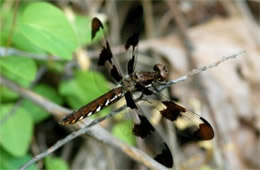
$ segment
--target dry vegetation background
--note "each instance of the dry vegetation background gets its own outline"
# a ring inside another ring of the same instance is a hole
[[[150,67],[159,62],[167,65],[170,71],[169,80],[175,79],[198,67],[215,63],[221,56],[228,56],[244,50],[247,52],[233,60],[229,60],[218,66],[171,87],[168,95],[177,97],[182,104],[202,115],[211,123],[215,131],[215,137],[212,141],[188,144],[180,146],[173,142],[175,138],[173,134],[169,135],[172,131],[170,125],[163,121],[156,127],[164,130],[164,136],[174,155],[175,169],[260,169],[260,145],[259,141],[260,119],[260,34],[259,30],[260,2],[256,0],[212,0],[152,1],[144,0],[138,2],[144,6],[144,33],[139,44],[139,64],[137,68]],[[91,137],[84,135],[68,143],[56,152],[52,153],[67,161],[72,169],[146,169],[144,165],[136,163],[133,159],[141,159],[131,150],[112,138],[106,136],[107,132],[100,131],[100,133],[94,132],[107,124],[103,122],[92,128]],[[63,0],[51,2],[63,9],[68,16],[78,13],[90,16],[102,16],[109,29],[109,36],[115,53],[123,51],[118,49],[120,45],[120,33],[124,25],[123,22],[129,8],[136,2],[130,1],[94,1],[80,0],[70,1]],[[77,124],[69,130],[56,124],[58,119],[51,119],[38,124],[35,129],[35,138],[32,143],[32,151],[35,156],[44,151],[76,128],[83,127],[84,122]],[[95,64],[97,56],[95,51],[80,49],[75,54],[75,62],[83,69]],[[46,106],[41,106],[60,119],[64,115]],[[31,95],[17,89],[18,93],[26,97]],[[43,166],[41,160],[37,166]],[[146,56],[156,56],[151,59]],[[89,61],[89,56],[93,62]]]

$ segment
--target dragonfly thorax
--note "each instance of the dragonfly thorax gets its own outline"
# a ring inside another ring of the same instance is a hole
[[[133,91],[135,91],[135,87],[137,80],[136,76],[134,75],[136,74],[133,74],[128,77],[122,80],[120,84],[121,84],[125,91],[135,92]]]

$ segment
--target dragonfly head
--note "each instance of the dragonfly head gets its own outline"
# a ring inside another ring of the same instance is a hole
[[[168,69],[166,68],[167,67],[160,64],[156,64],[153,68],[154,70],[157,74],[157,81],[161,82],[165,81],[168,74]]]

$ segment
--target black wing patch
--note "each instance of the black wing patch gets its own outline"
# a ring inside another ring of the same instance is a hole
[[[131,93],[130,92],[126,92],[125,94],[125,98],[127,106],[132,109],[137,109],[137,106],[135,102]]]
[[[133,51],[132,57],[128,62],[127,69],[129,70],[127,70],[129,75],[133,73],[134,71],[136,59],[134,52]]]
[[[104,66],[106,61],[107,61],[112,64],[112,59],[113,55],[111,51],[110,46],[108,42],[106,42],[106,47],[105,45],[101,51],[100,56],[98,61],[98,65],[103,66]]]
[[[136,54],[136,46],[138,45],[140,33],[142,28],[143,22],[143,10],[142,6],[137,6],[137,7],[130,11],[128,16],[126,20],[126,26],[124,30],[123,37],[123,41],[125,41],[125,49],[128,50],[132,45],[132,53],[131,58],[128,62],[127,71],[128,69],[128,74],[132,74],[134,72],[137,55]],[[126,37],[126,41],[125,39]]]
[[[119,72],[119,67],[117,67],[116,62],[114,58],[111,50],[110,47],[109,43],[106,39],[104,33],[104,27],[100,20],[97,18],[93,18],[92,23],[92,36],[91,34],[92,40],[94,39],[96,35],[99,30],[103,30],[102,31],[104,38],[104,44],[102,48],[102,50],[99,57],[98,64],[99,66],[103,66],[106,64],[109,70],[111,75],[115,81],[120,82],[122,79],[122,75],[120,71]]]
[[[173,163],[173,158],[171,153],[170,150],[166,144],[165,142],[164,145],[162,152],[154,157],[155,160],[160,163],[164,165],[169,168],[173,167],[174,161]]]
[[[132,109],[132,114],[136,117],[134,118],[135,122],[133,129],[133,133],[142,144],[143,142],[143,147],[140,148],[144,150],[144,152],[145,152],[152,157],[159,163],[169,168],[173,167],[174,161],[173,163],[173,158],[170,150],[166,143],[156,130],[151,124],[145,116],[140,108],[136,109]]]
[[[130,13],[127,19],[127,22],[130,27],[130,29],[128,26],[127,30],[131,30],[128,32],[131,32],[129,38],[128,36],[125,46],[126,51],[131,45],[134,49],[136,47],[139,41],[139,36],[143,23],[143,10],[142,6],[139,6],[134,9],[135,10],[130,11]]]
[[[99,30],[100,29],[104,29],[104,27],[102,23],[99,19],[95,17],[94,19],[93,17],[92,24],[92,32],[91,36],[92,40],[93,40],[96,34]]]
[[[138,115],[139,117],[140,122],[139,124],[135,124],[134,129],[133,127],[133,132],[135,136],[140,137],[143,139],[147,137],[150,134],[155,132],[155,129],[154,128],[150,123],[146,117],[142,115]]]
[[[163,105],[165,106],[164,108],[160,110],[161,115],[165,118],[171,121],[173,121],[177,123],[180,122],[186,122],[186,123],[191,125],[189,131],[186,131],[186,134],[183,134],[195,141],[204,140],[209,140],[213,139],[214,135],[214,131],[210,124],[203,118],[195,113],[187,109],[180,105],[179,105],[172,101],[162,101]]]

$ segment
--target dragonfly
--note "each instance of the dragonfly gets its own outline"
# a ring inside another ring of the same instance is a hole
[[[133,122],[132,133],[137,139],[143,143],[142,149],[155,160],[161,164],[169,168],[173,167],[174,163],[172,154],[168,145],[151,123],[145,114],[141,106],[135,101],[134,94],[138,93],[150,97],[154,100],[157,93],[155,86],[166,81],[168,73],[166,66],[159,64],[155,64],[152,71],[136,71],[135,69],[137,57],[137,48],[142,27],[143,21],[143,10],[142,6],[138,6],[130,12],[127,23],[129,25],[128,30],[129,29],[124,46],[125,50],[130,53],[129,60],[126,67],[127,75],[124,76],[117,63],[105,34],[104,26],[100,20],[96,17],[92,19],[92,31],[91,35],[92,40],[96,37],[98,32],[101,31],[103,35],[102,48],[99,56],[98,63],[99,66],[106,66],[108,69],[111,76],[118,85],[114,88],[91,102],[83,106],[64,117],[60,122],[63,125],[73,124],[83,119],[91,116],[99,112],[103,109],[110,106],[124,97],[127,106],[133,118]],[[196,141],[203,140],[211,140],[214,136],[214,130],[207,120],[197,114],[173,101],[164,98],[163,100],[156,100],[163,106],[158,112],[162,117],[172,122],[185,121],[191,124],[190,129],[188,134],[190,138]]]

